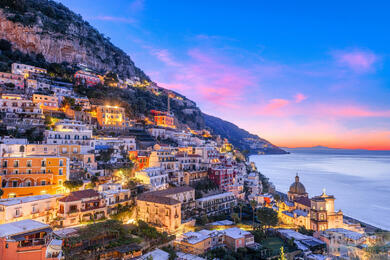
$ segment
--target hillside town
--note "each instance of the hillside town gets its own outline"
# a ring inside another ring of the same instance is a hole
[[[385,259],[390,257],[390,246],[384,232],[344,216],[342,210],[335,208],[335,197],[324,190],[309,195],[298,173],[291,172],[291,185],[288,191],[277,192],[274,186],[249,159],[226,139],[214,134],[210,129],[193,129],[178,122],[170,107],[171,100],[184,100],[181,96],[137,77],[122,79],[112,71],[102,75],[82,63],[70,82],[52,77],[45,69],[25,64],[13,63],[9,72],[1,72],[0,123],[0,172],[0,259],[52,260],[57,259],[176,259],[184,260],[219,259],[370,259],[374,255]],[[121,104],[96,102],[93,97],[80,95],[79,88],[92,89],[97,86],[127,90],[139,88],[148,93],[166,98],[167,106],[164,110],[154,109],[142,117],[136,116]]]

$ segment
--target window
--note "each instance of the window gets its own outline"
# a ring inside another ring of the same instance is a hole
[[[7,168],[8,163],[7,163],[6,159],[4,162],[3,160],[3,168]]]
[[[17,160],[16,159],[13,163],[14,168],[15,167],[19,167],[19,161]]]
[[[63,175],[63,169],[61,167],[59,170],[59,175]]]
[[[42,180],[41,183],[42,186],[46,185],[46,181],[44,180]]]
[[[59,162],[59,166],[63,166],[63,160],[60,160]]]
[[[33,161],[29,160],[27,162],[27,167],[32,167],[32,162]]]
[[[46,167],[46,161],[42,160],[41,165],[42,167]]]
[[[18,187],[18,181],[12,181],[12,187]]]

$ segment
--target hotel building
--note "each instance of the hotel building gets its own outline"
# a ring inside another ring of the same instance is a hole
[[[3,192],[3,198],[8,198],[46,194],[61,194],[65,192],[63,185],[64,181],[67,180],[69,173],[69,160],[67,157],[49,156],[29,156],[25,157],[0,157],[1,175],[0,174],[1,185]]]

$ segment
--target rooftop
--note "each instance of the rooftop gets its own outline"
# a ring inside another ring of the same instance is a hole
[[[50,228],[50,226],[46,224],[34,220],[28,219],[27,220],[23,220],[15,222],[0,225],[0,237],[5,237],[12,236],[25,233],[42,229]]]
[[[180,201],[179,201],[175,199],[158,195],[153,194],[153,192],[147,192],[149,193],[144,193],[138,196],[137,199],[139,201],[143,201],[161,204],[171,205],[180,204]]]
[[[234,196],[232,192],[226,192],[222,193],[210,196],[204,197],[196,200],[200,202],[205,201],[212,199],[218,199],[223,198],[227,196]]]
[[[86,189],[88,190],[83,190],[71,192],[71,194],[59,200],[61,202],[68,202],[81,200],[85,198],[90,198],[99,196],[99,193],[96,191],[92,189]]]
[[[45,195],[28,196],[24,197],[20,197],[8,199],[4,199],[0,200],[0,205],[7,206],[20,205],[18,204],[32,202],[42,200],[62,197],[62,195],[55,195],[43,194]]]

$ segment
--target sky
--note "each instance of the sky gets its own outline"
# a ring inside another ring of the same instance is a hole
[[[93,26],[110,38],[113,43],[127,52],[136,64],[161,86],[178,92],[195,101],[202,111],[229,121],[282,147],[303,147],[320,145],[339,148],[354,148],[390,150],[390,35],[388,31],[390,23],[388,12],[390,5],[388,1],[328,1],[203,1],[113,0],[108,2],[104,0],[60,0],[63,4],[82,16]]]

